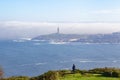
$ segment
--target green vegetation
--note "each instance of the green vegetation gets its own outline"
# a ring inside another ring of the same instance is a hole
[[[65,76],[60,78],[60,80],[119,80],[119,78],[105,77],[101,76],[97,74],[98,75],[94,74],[89,74],[82,76],[84,75],[76,74],[69,74]]]
[[[59,73],[56,71],[48,71],[48,72],[36,77],[31,78],[30,80],[59,80]]]
[[[120,80],[120,69],[114,68],[109,68],[105,67],[107,68],[97,68],[89,70],[82,70],[76,69],[74,72],[74,73],[70,70],[63,70],[53,71],[49,71],[41,75],[34,77],[19,76],[15,77],[11,77],[2,79],[3,80]]]
[[[30,78],[26,76],[12,76],[12,77],[0,79],[1,80],[30,80]]]

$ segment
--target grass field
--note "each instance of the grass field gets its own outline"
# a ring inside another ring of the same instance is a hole
[[[1,79],[4,80],[120,80],[120,69],[114,68],[96,68],[94,69],[86,71],[88,70],[77,70],[77,68],[75,72],[73,72],[70,70],[61,70],[53,71],[49,71],[41,75],[34,77],[20,76],[15,76],[7,78]]]
[[[69,74],[65,75],[65,76],[60,78],[60,80],[120,80],[120,78],[116,78],[108,77],[103,77],[99,75],[88,75],[82,76],[79,74]]]

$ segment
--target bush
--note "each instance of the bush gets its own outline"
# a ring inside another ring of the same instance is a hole
[[[89,73],[88,73],[84,73],[83,76],[86,77],[90,77],[94,75]]]
[[[2,67],[0,65],[0,80],[4,77],[3,76],[4,72]]]
[[[26,76],[20,76],[14,77],[15,76],[7,78],[1,79],[4,80],[28,80],[30,79]]]
[[[37,77],[34,77],[29,80],[59,80],[59,73],[56,71],[49,71]]]
[[[86,73],[90,73],[86,70],[79,70],[79,73],[84,75]]]
[[[104,67],[106,68],[96,68],[88,71],[91,73],[102,74],[102,76],[109,77],[120,77],[120,69],[116,68],[110,68]]]
[[[97,68],[87,71],[90,73],[95,73],[93,74],[97,73],[95,74],[101,74],[107,71],[109,69],[107,68]]]
[[[112,77],[112,73],[110,72],[105,72],[101,75],[107,77]]]
[[[80,73],[80,70],[79,69],[75,69],[74,73]]]
[[[67,74],[70,74],[72,72],[69,70],[61,70],[57,71],[59,74],[59,76],[63,77],[64,76]]]
[[[112,77],[120,77],[120,72],[119,72],[115,71],[117,72],[112,72]]]
[[[104,72],[102,75],[106,77],[120,77],[120,72],[115,71],[113,72]]]

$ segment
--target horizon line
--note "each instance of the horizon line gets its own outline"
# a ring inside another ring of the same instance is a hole
[[[9,21],[5,20],[7,21],[1,21],[0,19],[0,22],[35,22],[48,23],[120,23],[120,21],[27,21],[15,20],[7,20]]]

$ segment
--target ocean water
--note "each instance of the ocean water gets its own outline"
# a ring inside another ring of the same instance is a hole
[[[67,69],[71,69],[72,65],[75,64],[77,69],[91,69],[101,67],[115,67],[120,68],[120,44],[90,44],[72,43],[55,43],[57,44],[43,42],[37,41],[14,41],[10,40],[8,41],[0,41],[0,66],[3,68],[4,72],[4,76],[8,76],[6,77],[13,76],[22,76],[20,75],[29,76],[36,76],[41,74],[49,70],[56,70]]]

